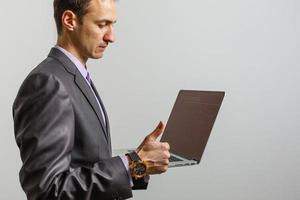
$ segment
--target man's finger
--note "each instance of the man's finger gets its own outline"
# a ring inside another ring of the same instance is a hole
[[[154,131],[148,135],[148,138],[155,140],[160,136],[164,127],[164,124],[160,121],[158,125]]]
[[[164,142],[162,143],[161,144],[163,149],[168,150],[169,152],[170,148],[170,147],[169,143],[165,142]]]

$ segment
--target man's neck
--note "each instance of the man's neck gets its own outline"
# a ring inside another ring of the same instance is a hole
[[[85,56],[80,55],[79,51],[69,42],[64,40],[60,38],[58,38],[57,42],[56,46],[57,45],[64,49],[70,53],[78,59],[83,65],[84,66],[86,66],[86,61],[87,63],[88,58],[83,57]]]

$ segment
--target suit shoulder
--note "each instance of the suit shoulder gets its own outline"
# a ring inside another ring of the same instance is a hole
[[[68,79],[72,80],[72,76],[66,71],[64,67],[60,62],[55,59],[49,57],[44,60],[29,73],[22,83],[17,94],[14,105],[17,99],[23,99],[20,97],[28,96],[34,93],[38,93],[39,91],[48,92],[58,89],[65,91],[65,83]]]
[[[67,81],[72,81],[74,78],[72,74],[67,71],[63,64],[54,58],[50,57],[48,57],[44,60],[33,69],[27,76],[24,80],[21,87],[21,89],[23,85],[31,84],[34,82],[41,82],[42,80],[47,81],[45,80],[59,82],[63,84]]]
[[[62,63],[55,59],[51,57],[48,57],[44,60],[31,71],[28,76],[38,73],[46,75],[55,75],[68,73],[64,67]]]

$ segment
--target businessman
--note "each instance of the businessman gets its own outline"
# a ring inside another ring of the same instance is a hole
[[[156,129],[145,138],[134,152],[122,156],[112,157],[109,121],[105,108],[88,71],[86,64],[89,58],[97,59],[101,58],[108,45],[114,41],[113,25],[116,21],[116,10],[114,0],[54,0],[54,15],[58,36],[57,43],[51,50],[47,58],[31,71],[22,84],[13,105],[13,112],[15,135],[16,141],[19,148],[23,164],[20,173],[20,182],[29,200],[87,200],[126,199],[132,197],[132,189],[146,189],[149,181],[149,175],[167,172],[170,155],[169,150],[169,144],[156,141],[163,129],[163,124],[160,122]]]

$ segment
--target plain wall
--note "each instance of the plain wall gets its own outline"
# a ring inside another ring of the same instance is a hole
[[[117,42],[109,47],[102,60],[91,60],[88,64],[88,68],[106,106],[110,118],[113,147],[118,148],[138,146],[141,141],[156,125],[161,120],[166,122],[179,89],[216,90],[226,90],[226,95],[201,162],[198,166],[171,169],[165,174],[158,176],[152,176],[148,190],[135,192],[133,199],[156,200],[168,199],[243,200],[295,200],[300,199],[300,133],[300,67],[300,0],[193,0],[187,1],[123,0],[118,2],[118,21],[115,27]],[[0,156],[0,200],[26,199],[18,180],[18,174],[21,164],[19,153],[14,137],[11,107],[19,87],[29,71],[44,59],[57,39],[53,16],[52,1],[32,0],[34,1],[3,1],[0,8],[1,26],[0,48],[1,54],[1,106],[0,119],[1,123]]]

